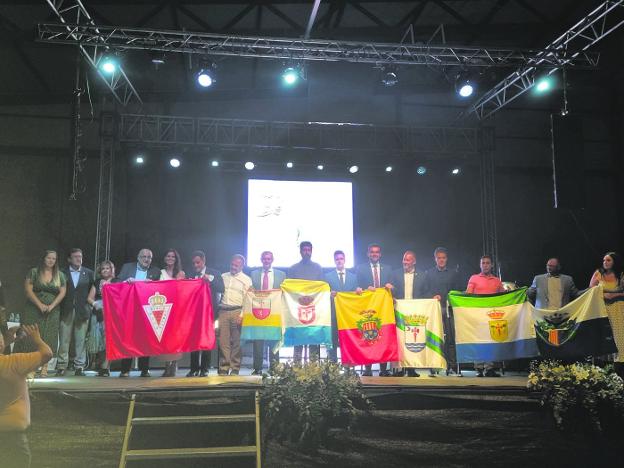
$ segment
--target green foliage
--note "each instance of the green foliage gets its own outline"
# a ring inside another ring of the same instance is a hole
[[[362,392],[361,384],[357,374],[331,362],[323,363],[312,362],[302,366],[290,364],[280,364],[271,369],[270,374],[263,377],[264,389],[261,396],[264,435],[278,441],[287,440],[296,444],[305,450],[316,450],[326,439],[328,430],[333,427],[349,427],[359,411],[372,409],[372,404]]]
[[[549,407],[552,411],[558,429],[568,429],[585,424],[589,425],[591,429],[600,432],[603,428],[602,422],[604,418],[621,418],[624,413],[624,381],[609,368],[604,369],[587,363],[577,363],[564,365],[556,361],[546,361],[540,362],[532,361],[527,386],[530,391],[541,392],[541,405]]]

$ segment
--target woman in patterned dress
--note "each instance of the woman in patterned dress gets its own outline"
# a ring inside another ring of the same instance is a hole
[[[89,294],[88,301],[92,304],[94,309],[90,319],[89,332],[87,339],[87,350],[90,355],[94,355],[94,360],[99,366],[97,375],[101,377],[110,377],[110,362],[106,359],[105,346],[105,330],[102,301],[102,290],[103,286],[112,282],[115,276],[115,266],[110,260],[106,260],[99,264],[96,270],[96,280]]]
[[[60,317],[60,304],[66,293],[66,279],[64,274],[59,270],[56,251],[46,250],[39,265],[31,269],[25,281],[25,291],[27,299],[21,319],[21,325],[38,325],[41,337],[52,350],[55,359],[58,348]],[[29,352],[34,351],[29,340],[19,340],[14,347],[15,352]],[[47,377],[48,365],[43,365],[40,374],[41,378]]]
[[[603,286],[605,303],[607,312],[612,329],[615,342],[619,352],[615,355],[614,369],[617,373],[624,378],[624,267],[621,256],[615,252],[609,252],[604,255],[601,268],[595,271],[590,281],[590,287],[601,285]]]

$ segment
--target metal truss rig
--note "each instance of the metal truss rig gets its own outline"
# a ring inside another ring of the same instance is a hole
[[[548,45],[544,50],[562,52],[564,58],[560,64],[555,67],[549,67],[541,76],[539,70],[546,65],[550,66],[552,62],[547,53],[535,57],[528,61],[525,66],[510,74],[486,93],[470,108],[469,113],[475,113],[480,120],[491,116],[497,111],[532,88],[535,84],[537,78],[544,75],[549,75],[564,67],[570,67],[579,57],[587,53],[588,49],[624,24],[624,0],[616,0],[603,3]]]
[[[61,23],[56,25],[58,31],[62,31],[67,40],[78,46],[82,55],[98,74],[118,102],[125,106],[134,98],[142,103],[142,100],[121,66],[118,66],[116,71],[109,75],[102,73],[98,66],[105,53],[110,50],[104,39],[96,39],[83,43],[80,39],[80,35],[76,33],[76,24],[89,28],[97,34],[100,35],[100,28],[96,25],[80,0],[45,0]]]
[[[473,155],[478,153],[478,128],[388,126],[348,123],[304,122],[282,122],[185,117],[177,116],[122,114],[120,120],[119,141],[124,143],[161,146],[177,145],[234,148],[309,150],[368,153],[378,153],[403,155],[416,154],[454,154]]]
[[[583,68],[591,68],[597,65],[599,55],[580,51],[571,59],[569,52],[557,48],[534,50],[526,50],[502,48],[484,48],[472,46],[454,46],[419,43],[381,43],[308,39],[253,37],[229,35],[107,26],[96,26],[92,24],[73,24],[39,23],[38,28],[38,40],[46,43],[65,44],[78,44],[83,47],[89,47],[105,45],[115,50],[134,49],[208,55],[310,61],[321,61],[405,65],[449,66],[476,67],[517,67],[540,60],[539,67],[572,66]]]

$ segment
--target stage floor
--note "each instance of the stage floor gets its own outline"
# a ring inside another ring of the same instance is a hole
[[[262,388],[262,377],[249,375],[229,376],[218,376],[215,369],[206,377],[185,377],[187,370],[181,369],[176,377],[155,377],[161,373],[159,369],[152,372],[153,377],[145,378],[139,377],[139,372],[132,372],[130,378],[118,378],[118,372],[113,372],[111,377],[96,377],[94,372],[87,372],[87,376],[83,377],[66,376],[57,378],[52,375],[48,378],[30,380],[31,391],[90,392],[145,392],[179,390],[191,390],[234,387],[239,388]],[[473,371],[463,371],[463,377],[439,375],[432,377],[428,375],[427,371],[423,371],[420,377],[361,377],[363,388],[370,390],[380,390],[384,388],[407,389],[452,389],[501,391],[506,390],[520,391],[526,389],[527,379],[526,374],[508,373],[498,378],[478,378]],[[240,372],[249,373],[248,369]]]

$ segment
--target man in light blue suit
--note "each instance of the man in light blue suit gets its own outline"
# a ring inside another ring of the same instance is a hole
[[[355,273],[348,271],[345,267],[345,255],[343,251],[339,250],[334,252],[334,261],[337,269],[328,272],[325,276],[325,280],[330,286],[332,298],[339,292],[348,291],[355,291],[358,286],[357,277]],[[332,308],[331,312],[332,326],[332,349],[328,349],[328,356],[331,361],[337,362],[337,348],[339,344],[335,305],[332,299]]]
[[[263,290],[278,289],[282,283],[286,278],[286,273],[280,270],[273,269],[272,266],[274,259],[273,253],[269,251],[265,251],[261,255],[262,268],[256,269],[251,272],[252,287],[257,290]],[[261,375],[262,373],[264,350],[268,344],[270,356],[270,367],[279,362],[279,351],[273,352],[271,349],[272,343],[261,340],[254,340],[253,345],[253,365],[254,369],[251,375]]]
[[[575,285],[571,276],[560,273],[561,269],[561,265],[558,258],[550,258],[547,262],[547,273],[535,276],[531,286],[527,291],[528,298],[535,299],[535,308],[546,309],[557,309],[564,306],[576,298],[581,294]]]

